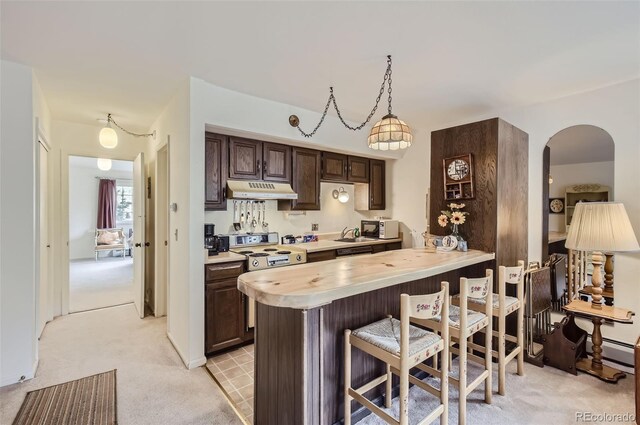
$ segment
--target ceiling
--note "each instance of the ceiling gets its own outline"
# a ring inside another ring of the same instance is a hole
[[[540,102],[635,78],[640,76],[640,2],[325,2],[5,2],[1,6],[1,54],[4,59],[33,66],[54,118],[89,124],[110,112],[120,124],[135,131],[146,131],[184,80],[191,75],[225,88],[321,112],[328,96],[328,86],[333,85],[345,118],[360,122],[372,107],[386,66],[386,54],[393,54],[393,111],[413,126],[426,127],[431,123],[449,122],[488,113],[496,109]],[[385,101],[375,117],[381,116],[386,109]]]
[[[614,141],[608,132],[598,127],[587,125],[578,125],[564,129],[553,136],[546,145],[550,147],[550,165],[557,165],[574,164],[607,161],[614,161]]]

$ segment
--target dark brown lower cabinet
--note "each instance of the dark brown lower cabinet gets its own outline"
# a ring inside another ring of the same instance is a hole
[[[216,265],[207,265],[205,269],[205,354],[211,354],[235,346],[243,344],[253,338],[253,331],[247,332],[245,318],[246,297],[237,289],[237,278],[244,270],[244,262],[235,262]]]
[[[325,250],[327,251],[322,251],[307,253],[307,263],[323,261],[332,260],[337,258],[337,254],[336,250]],[[375,244],[371,245],[372,253],[376,253],[385,251],[401,249],[403,244],[400,242],[391,242],[389,243],[385,243]]]

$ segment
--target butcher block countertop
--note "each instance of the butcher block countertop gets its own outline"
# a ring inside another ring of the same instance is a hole
[[[204,249],[204,253],[205,257],[204,260],[204,264],[214,264],[246,260],[246,257],[247,256],[231,252],[222,252],[217,255],[212,256],[208,256],[208,251]]]
[[[324,240],[322,239],[316,242],[310,242],[297,244],[294,246],[304,249],[307,253],[326,251],[337,249],[353,247],[374,245],[398,242],[402,242],[402,238],[386,239],[382,239],[366,238],[361,241],[353,242],[342,242],[331,240]]]
[[[299,309],[308,309],[331,303],[332,301],[399,284],[432,276],[495,259],[495,254],[476,250],[465,252],[454,251],[446,253],[428,252],[425,247],[382,252],[377,254],[345,257],[327,261],[256,271],[240,275],[238,279],[238,289],[245,294],[266,305]]]

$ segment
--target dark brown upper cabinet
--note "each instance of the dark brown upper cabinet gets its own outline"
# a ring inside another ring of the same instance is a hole
[[[286,145],[263,142],[263,155],[262,180],[266,181],[281,182],[291,182],[291,147]]]
[[[352,156],[330,152],[322,152],[322,180],[327,181],[332,181],[348,183],[369,183],[369,159],[360,157]]]
[[[261,180],[262,176],[262,168],[263,164],[262,151],[262,142],[246,139],[234,137],[230,137],[229,144],[229,178],[237,180]]]
[[[346,155],[330,152],[322,152],[322,180],[344,182],[348,181],[348,156]]]
[[[385,160],[377,160],[371,159],[370,162],[369,196],[369,210],[383,210],[386,208],[385,189]]]
[[[320,188],[321,166],[321,151],[292,147],[292,188],[298,195],[298,199],[292,201],[278,200],[278,209],[283,210],[320,210]]]
[[[290,146],[253,140],[233,137],[230,137],[229,146],[229,178],[240,180],[259,180],[279,182],[290,182],[291,176],[291,150]]]
[[[370,160],[366,158],[352,156],[348,156],[348,181],[356,183],[369,183],[369,174]]]
[[[205,135],[205,210],[226,210],[226,182],[228,173],[227,169],[228,165],[228,136],[221,135],[207,132]]]

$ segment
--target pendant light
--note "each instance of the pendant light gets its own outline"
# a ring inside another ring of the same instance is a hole
[[[117,146],[118,140],[117,134],[111,126],[110,120],[108,120],[107,125],[103,128],[101,130],[99,134],[99,141],[102,146],[108,149],[112,149]]]
[[[105,171],[109,171],[112,167],[112,159],[98,158],[97,161],[97,166],[100,170]]]
[[[126,133],[135,137],[151,137],[155,140],[156,133],[155,130],[151,133],[134,133],[127,130],[117,124],[113,119],[109,112],[107,119],[107,123],[105,127],[100,130],[99,137],[99,141],[102,146],[108,149],[112,149],[116,147],[118,143],[118,137],[116,131],[112,128],[111,123],[118,128]]]
[[[342,117],[333,92],[333,87],[330,87],[330,95],[324,109],[321,119],[313,130],[308,133],[302,130],[299,125],[300,121],[296,115],[289,116],[289,124],[293,127],[297,128],[304,137],[312,137],[323,123],[330,105],[332,104],[337,113],[338,117],[345,127],[354,131],[362,129],[371,119],[375,113],[388,81],[388,113],[372,127],[368,140],[368,144],[369,148],[377,150],[395,150],[408,148],[412,143],[412,134],[409,126],[392,113],[392,64],[391,55],[388,55],[388,64],[379,93],[376,99],[375,104],[365,121],[355,127],[349,125]]]

